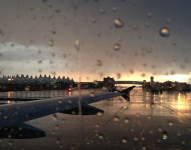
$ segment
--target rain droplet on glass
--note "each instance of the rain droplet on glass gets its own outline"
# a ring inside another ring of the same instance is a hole
[[[167,133],[168,132],[163,132],[163,139],[167,140],[166,139],[168,138]]]
[[[104,9],[100,9],[99,11],[101,14],[105,14],[105,10]]]
[[[117,28],[121,28],[125,25],[124,24],[120,19],[115,19],[114,22],[115,27]]]
[[[115,8],[114,6],[112,9],[113,12],[116,12],[117,10],[116,6]]]
[[[145,50],[145,46],[143,45],[141,45],[140,49],[143,50]]]
[[[181,70],[182,69],[185,69],[185,65],[180,65]]]
[[[190,60],[191,59],[187,58],[184,60],[186,63],[190,62]]]
[[[99,134],[99,139],[103,139],[103,135],[101,134]]]
[[[58,119],[56,114],[53,114],[52,117],[52,119],[56,121]]]
[[[172,43],[174,46],[177,45],[177,41],[175,40],[173,40]]]
[[[119,117],[117,116],[115,116],[114,119],[114,121],[119,121]]]
[[[102,66],[102,61],[100,60],[96,60],[96,65],[100,67]]]
[[[130,73],[133,74],[134,72],[134,70],[132,69],[130,69]]]
[[[120,50],[121,46],[120,44],[115,44],[113,47],[114,50],[116,51]]]
[[[144,25],[147,27],[151,26],[150,25],[150,23],[148,22]]]
[[[95,96],[94,92],[90,92],[90,96],[92,97],[96,97]]]
[[[137,30],[139,27],[136,25],[132,25],[132,29],[135,30]]]
[[[97,122],[95,125],[96,129],[97,128],[100,126]]]
[[[92,18],[91,21],[93,23],[95,23],[97,21],[96,18]]]
[[[126,117],[124,120],[125,123],[128,123],[129,121],[128,117],[127,119]]]
[[[57,6],[55,9],[55,12],[59,13],[60,11],[60,10]]]
[[[169,18],[167,18],[166,21],[168,23],[170,23],[171,19]]]
[[[127,139],[125,138],[123,138],[122,141],[122,143],[127,143]]]
[[[120,43],[122,41],[122,37],[117,37],[117,39]]]
[[[149,47],[147,50],[148,53],[151,53],[152,51],[151,47],[150,49]]]
[[[56,30],[53,26],[51,29],[51,32],[54,34],[56,34]]]
[[[160,29],[159,32],[162,37],[168,37],[170,34],[170,30],[168,28],[164,27]]]
[[[149,18],[152,17],[152,13],[150,12],[148,12],[147,15]]]
[[[49,46],[53,46],[54,44],[54,43],[53,39],[49,41]]]
[[[78,50],[80,49],[80,41],[78,40],[76,40],[74,44],[74,45],[77,51]]]
[[[177,57],[175,55],[172,59],[173,61],[177,61]]]
[[[133,141],[138,141],[138,138],[136,137],[132,138],[135,140]]]
[[[119,79],[121,78],[121,74],[119,73],[116,74],[118,80]]]

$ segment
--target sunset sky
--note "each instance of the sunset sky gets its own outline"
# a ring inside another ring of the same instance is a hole
[[[57,0],[0,0],[0,64],[1,76],[21,74],[32,76],[41,74],[61,76],[68,76],[78,82],[80,76],[82,81],[87,81],[102,80],[102,78],[108,76],[113,77],[117,80],[149,80],[151,76],[155,76],[155,80],[160,81],[173,80],[190,82],[191,62],[191,36],[191,32],[190,28],[191,24],[191,0],[135,0]],[[169,29],[162,34],[159,33],[162,28]]]

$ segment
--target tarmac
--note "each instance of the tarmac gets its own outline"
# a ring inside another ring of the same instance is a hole
[[[191,145],[190,141],[191,135],[191,121],[190,117],[191,97],[191,93],[172,92],[172,93],[165,92],[161,95],[159,94],[155,94],[145,91],[140,88],[136,88],[131,91],[131,101],[129,102],[121,97],[118,97],[90,104],[100,109],[104,110],[104,114],[92,115],[87,116],[71,115],[59,113],[26,122],[26,123],[36,127],[46,132],[46,137],[30,139],[1,139],[0,149],[2,150],[6,149],[25,150],[33,150],[48,149],[55,150],[59,149],[68,150],[72,149],[77,150],[84,150],[88,149],[95,150],[139,150],[163,150],[170,149],[174,150],[191,149]],[[54,97],[75,95],[80,93],[74,90],[71,94],[66,91],[50,91],[55,94],[48,95],[46,91],[39,94],[40,92],[33,93],[29,91],[28,93],[26,92],[19,93],[22,98],[26,98],[27,94],[29,98],[43,98],[50,95]],[[88,94],[93,90],[81,90],[82,94]],[[13,93],[9,97],[11,98],[16,97],[17,93]],[[6,93],[0,93],[0,96],[6,97]],[[99,91],[94,91],[95,92],[101,92]]]

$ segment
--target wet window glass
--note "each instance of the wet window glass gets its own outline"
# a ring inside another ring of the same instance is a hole
[[[175,0],[162,1],[158,0],[153,1],[149,0],[8,0],[0,0],[0,105],[0,149],[22,150],[39,149],[140,149],[190,149],[191,145],[189,141],[191,129],[190,122],[191,79],[190,68],[190,48],[191,2]]]

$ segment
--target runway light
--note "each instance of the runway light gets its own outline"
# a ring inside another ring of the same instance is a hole
[[[145,132],[145,130],[142,131]]]
[[[131,126],[134,127],[134,125]]]
[[[91,144],[89,143],[88,141],[87,145]]]

